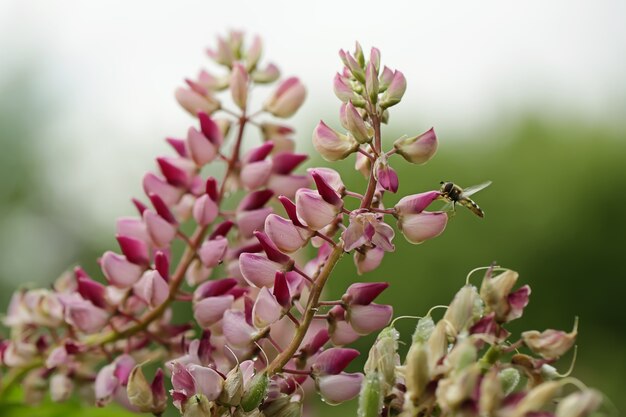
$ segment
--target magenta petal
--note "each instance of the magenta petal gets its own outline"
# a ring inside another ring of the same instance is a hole
[[[237,285],[237,280],[233,278],[223,278],[225,279],[213,280],[209,281],[202,284],[195,290],[194,295],[194,300],[197,301],[209,297],[213,297],[226,294],[228,292]]]
[[[107,308],[108,304],[106,300],[106,291],[105,286],[100,283],[95,281],[87,276],[82,276],[77,273],[76,281],[77,279],[77,290],[80,295],[87,300],[91,301],[95,306],[103,308]]]
[[[272,159],[273,165],[273,172],[277,174],[286,175],[291,173],[294,169],[308,158],[308,154],[297,154],[289,152],[280,152],[275,155]]]
[[[185,141],[180,139],[172,138],[166,138],[166,141],[169,143],[179,156],[183,157],[187,157],[187,151],[185,147]]]
[[[393,308],[388,305],[381,305],[372,303],[367,305],[351,305],[348,310],[347,320],[356,332],[361,335],[366,335],[375,331],[379,330],[388,325],[393,315]]]
[[[342,299],[349,304],[356,304],[365,305],[369,304],[390,285],[385,282],[375,282],[373,283],[357,283],[350,285]]]
[[[174,216],[168,207],[162,199],[156,194],[151,193],[149,196],[154,208],[158,214],[171,224],[176,224],[177,222]],[[142,213],[146,210],[142,210]]]
[[[267,256],[270,260],[284,265],[288,265],[293,263],[292,259],[288,255],[284,254],[279,250],[271,239],[263,232],[259,231],[255,231],[254,235],[258,240],[261,245]]]
[[[331,348],[325,350],[317,356],[312,366],[312,368],[318,375],[337,374],[343,371],[349,364],[353,360],[359,355],[359,351],[355,349],[345,348]]]
[[[172,385],[174,389],[179,392],[184,393],[186,397],[189,397],[196,393],[196,389],[194,379],[189,371],[180,363],[175,361],[170,363],[171,379]]]
[[[324,401],[331,405],[336,405],[354,398],[358,395],[361,389],[361,385],[363,380],[363,374],[359,373],[347,374],[349,373],[342,373],[337,375],[328,375],[317,378],[316,383],[318,390]]]
[[[245,188],[249,190],[255,190],[264,186],[267,182],[272,172],[272,160],[263,160],[245,164],[241,170],[240,175],[240,179]]]
[[[148,247],[145,242],[131,237],[117,235],[117,240],[119,244],[122,251],[128,260],[133,263],[139,265],[149,265],[149,252]]]
[[[193,310],[195,319],[202,328],[208,328],[222,319],[225,311],[229,309],[232,305],[234,298],[232,295],[224,295],[220,296],[214,296],[205,298],[194,304]]]
[[[395,208],[399,215],[412,214],[419,214],[424,210],[434,201],[438,199],[442,194],[438,191],[429,191],[423,193],[411,195],[402,198],[395,206]]]
[[[166,178],[167,182],[175,186],[182,187],[187,187],[190,185],[192,177],[194,176],[195,166],[192,162],[184,158],[158,157],[157,162],[164,177]]]
[[[343,202],[340,196],[336,191],[326,180],[325,175],[321,174],[314,169],[311,174],[316,184],[318,192],[327,203],[340,207],[343,207]]]
[[[302,224],[298,218],[297,213],[296,205],[287,197],[283,195],[279,195],[278,199],[281,203],[286,211],[287,215],[294,225],[300,227],[307,227],[303,224]]]
[[[222,134],[221,130],[215,121],[208,116],[205,112],[200,112],[197,114],[202,132],[210,142],[217,146],[220,146],[223,140]]]
[[[513,292],[509,294],[507,298],[510,306],[510,310],[507,316],[507,322],[515,319],[521,317],[524,309],[527,305],[529,301],[529,297],[531,292],[530,286],[524,284],[524,286]]]
[[[263,207],[258,209],[247,211],[238,212],[236,218],[237,224],[241,235],[247,238],[252,237],[254,232],[263,228],[265,220],[274,210],[270,207]]]
[[[217,149],[215,145],[210,142],[208,138],[194,128],[190,127],[187,134],[187,144],[190,156],[198,166],[202,166],[214,160],[217,154]]]
[[[246,211],[255,210],[260,208],[264,206],[271,198],[275,193],[271,190],[261,190],[246,194],[241,200],[237,207],[237,211]]]
[[[290,292],[285,273],[281,271],[276,272],[273,291],[273,294],[279,304],[284,308],[289,308],[291,305],[291,297]]]
[[[272,151],[274,146],[273,142],[269,141],[257,147],[252,149],[248,152],[246,154],[242,159],[245,164],[247,164],[265,160],[266,158]]]

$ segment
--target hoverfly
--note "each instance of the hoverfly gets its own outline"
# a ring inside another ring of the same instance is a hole
[[[487,187],[493,182],[487,181],[477,185],[464,189],[454,183],[447,181],[442,181],[440,191],[443,198],[449,202],[442,208],[442,211],[446,211],[451,207],[454,212],[456,204],[459,204],[466,207],[479,217],[484,217],[484,211],[469,197],[479,191]]]

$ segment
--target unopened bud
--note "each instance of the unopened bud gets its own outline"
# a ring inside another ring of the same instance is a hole
[[[255,69],[259,60],[261,56],[263,47],[262,46],[262,40],[258,35],[253,38],[252,44],[246,53],[246,68],[249,72]]]
[[[360,144],[362,144],[370,142],[372,137],[373,132],[367,127],[361,115],[351,102],[348,102],[345,108],[345,120],[347,127],[349,131]]]
[[[377,70],[371,61],[366,67],[365,76],[365,80],[366,90],[369,98],[372,104],[376,104],[378,97],[379,89],[378,74]]]
[[[306,91],[304,86],[297,77],[290,77],[282,82],[274,93],[265,104],[264,108],[276,117],[285,118],[291,117],[300,107],[304,101],[306,95]]]
[[[570,394],[567,397],[560,401],[556,409],[555,417],[585,417],[597,410],[602,401],[602,394],[593,389],[584,389],[584,390]]]
[[[360,144],[352,137],[340,134],[326,125],[323,121],[320,121],[313,133],[313,145],[323,158],[329,161],[336,161],[344,159],[349,155],[356,151]]]
[[[189,398],[185,403],[183,407],[182,417],[210,417],[214,415],[214,409],[216,408],[216,404],[213,402],[208,400],[206,396],[198,393]]]
[[[562,385],[560,382],[552,381],[547,381],[535,387],[527,393],[527,394],[516,406],[511,415],[511,417],[521,417],[526,416],[528,412],[538,411],[551,401],[558,393]]]
[[[241,64],[237,63],[233,65],[233,67],[231,75],[230,88],[232,98],[236,105],[241,109],[245,109],[247,102],[248,78],[248,74],[245,68]]]
[[[376,372],[367,375],[362,385],[359,397],[358,413],[358,417],[379,417],[383,404],[383,394],[381,391],[381,383],[379,374]]]
[[[142,371],[142,365],[138,365],[134,367],[129,376],[128,383],[126,389],[129,401],[132,405],[138,408],[142,412],[151,412],[153,407],[154,399],[151,387]]]
[[[241,407],[244,411],[249,412],[255,409],[259,406],[266,396],[269,383],[269,378],[266,372],[260,372],[253,377],[243,395],[241,402]]]
[[[437,138],[433,128],[420,135],[412,137],[404,137],[397,139],[394,143],[394,147],[397,153],[401,155],[406,161],[416,164],[423,164],[430,160],[436,153],[438,146]]]
[[[396,70],[394,74],[393,78],[381,100],[380,105],[381,108],[387,108],[399,103],[404,95],[407,86],[405,77],[401,72]]]
[[[74,383],[66,374],[62,373],[57,373],[50,378],[50,396],[53,402],[63,402],[67,400],[71,397],[74,387]]]
[[[443,319],[448,321],[454,328],[457,334],[469,327],[480,317],[483,309],[481,300],[477,290],[473,285],[465,285],[462,289],[458,291],[446,312]]]
[[[224,382],[223,389],[218,400],[220,403],[231,406],[238,406],[241,400],[243,393],[243,374],[239,365],[237,363],[236,367],[229,371]]]
[[[576,320],[573,330],[569,333],[560,330],[548,329],[540,333],[541,332],[535,330],[523,332],[522,334],[522,338],[525,344],[534,352],[546,359],[556,359],[564,354],[574,345],[577,334],[577,325],[578,321]]]
[[[519,383],[521,378],[519,372],[514,368],[506,368],[499,372],[498,376],[502,389],[504,396],[506,396],[513,392]]]

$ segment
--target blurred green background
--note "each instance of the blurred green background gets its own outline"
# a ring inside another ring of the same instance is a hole
[[[471,269],[494,261],[521,272],[521,281],[532,286],[531,301],[524,317],[509,326],[514,333],[530,329],[556,328],[570,330],[575,316],[580,316],[579,354],[574,376],[605,392],[621,410],[626,409],[626,398],[622,395],[626,381],[626,314],[622,305],[626,284],[623,261],[626,244],[626,218],[622,212],[626,202],[626,175],[624,159],[626,155],[626,126],[583,123],[575,118],[546,118],[536,114],[528,114],[467,134],[463,138],[441,137],[439,154],[424,167],[411,166],[399,158],[393,160],[401,178],[400,195],[436,188],[440,180],[452,180],[465,187],[489,179],[494,184],[474,197],[487,214],[482,220],[461,207],[442,236],[419,246],[408,245],[400,234],[396,236],[397,253],[387,255],[380,269],[361,278],[357,278],[350,256],[343,259],[329,284],[329,298],[341,295],[345,287],[356,280],[387,280],[392,284],[379,301],[394,304],[396,315],[422,315],[433,305],[448,303]],[[14,100],[0,99],[0,225],[2,229],[0,281],[0,306],[4,311],[11,292],[18,283],[39,282],[40,286],[51,281],[69,265],[80,263],[94,271],[94,258],[112,244],[113,218],[107,233],[76,233],[77,229],[90,230],[90,222],[74,216],[59,203],[52,204],[37,151],[42,138],[30,116],[46,104],[27,81],[29,77],[16,77],[0,87],[1,97],[18,97]],[[30,409],[22,406],[3,407],[1,416],[90,416],[111,415],[106,412],[86,410],[74,404]],[[350,190],[363,190],[365,180],[353,172],[351,159],[338,165]],[[20,264],[43,261],[48,267],[44,276],[25,276],[20,274]],[[325,410],[320,415],[353,415],[355,402]],[[385,137],[392,139],[414,129],[406,124],[385,130]],[[46,245],[60,246],[62,256],[48,258]],[[407,339],[413,323],[405,320],[398,325]],[[373,336],[358,342],[357,347],[366,353]],[[564,371],[569,365],[569,355],[557,366]],[[388,196],[387,204],[393,203],[398,197]],[[20,246],[21,253],[15,253],[14,242]],[[41,117],[52,117],[51,111]]]

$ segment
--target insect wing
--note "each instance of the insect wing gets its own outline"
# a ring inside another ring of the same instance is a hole
[[[492,181],[487,181],[480,184],[473,186],[467,188],[463,190],[462,196],[464,197],[468,197],[482,190],[492,184]]]

